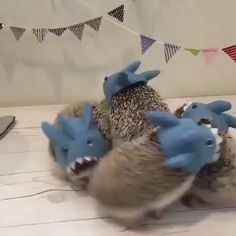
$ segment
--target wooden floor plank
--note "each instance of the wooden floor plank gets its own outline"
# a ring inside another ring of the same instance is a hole
[[[5,138],[0,141],[0,157],[1,161],[0,170],[0,235],[8,236],[49,235],[68,235],[72,236],[83,235],[136,236],[158,235],[191,236],[195,235],[208,236],[224,235],[231,236],[236,235],[236,228],[235,224],[236,216],[236,208],[206,209],[193,210],[179,205],[172,208],[160,221],[150,224],[145,232],[123,231],[123,227],[115,225],[100,218],[96,210],[93,200],[83,192],[74,192],[68,183],[58,178],[51,173],[51,163],[48,151],[48,141],[41,131],[40,127],[42,120],[53,121],[58,111],[62,109],[65,105],[58,105],[56,106],[22,107],[14,108],[0,108],[0,116],[5,115],[12,114],[16,115],[17,123],[15,127]],[[231,101],[233,105],[231,113],[235,113],[236,109],[236,96],[216,97],[168,99],[168,104],[172,110],[186,102],[193,101],[198,101],[209,102],[214,100],[225,99]],[[236,139],[236,133],[233,129],[233,134]]]

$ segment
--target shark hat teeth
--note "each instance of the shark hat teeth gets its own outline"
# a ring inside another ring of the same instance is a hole
[[[183,112],[187,111],[185,110],[194,102],[187,102],[189,103],[185,103],[183,106]]]
[[[212,162],[214,162],[218,160],[220,155],[220,144],[221,144],[223,140],[221,136],[220,136],[217,128],[212,128],[211,125],[206,125],[206,127],[208,127],[210,129],[214,136],[216,140],[216,150],[212,160]]]

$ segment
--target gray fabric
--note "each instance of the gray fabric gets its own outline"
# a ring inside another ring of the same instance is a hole
[[[9,115],[7,116],[0,117],[0,139],[2,139],[13,127],[15,123],[15,116]]]
[[[16,40],[18,41],[26,30],[27,29],[12,26],[10,28],[14,35]]]

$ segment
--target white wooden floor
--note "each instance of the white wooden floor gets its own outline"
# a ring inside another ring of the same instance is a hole
[[[85,194],[81,192],[73,192],[68,184],[57,178],[50,173],[49,159],[49,155],[47,151],[47,140],[43,135],[40,129],[40,124],[42,120],[47,120],[52,121],[62,106],[41,106],[35,107],[4,108],[0,109],[0,115],[12,114],[16,116],[17,122],[16,126],[0,143],[0,235],[3,236],[67,236],[92,236],[110,236],[155,235],[192,236],[201,234],[201,236],[236,236],[236,212],[235,208],[207,209],[192,210],[181,206],[177,206],[170,211],[162,220],[149,226],[147,231],[141,232],[135,231],[124,231],[124,228],[112,224],[103,219],[96,214],[93,201]],[[206,102],[215,99],[229,99],[233,104],[234,108],[233,112],[236,112],[236,96],[228,96],[226,97],[216,97],[181,99],[175,99],[167,100],[171,108],[181,105],[185,102],[190,100],[192,101],[201,100]]]

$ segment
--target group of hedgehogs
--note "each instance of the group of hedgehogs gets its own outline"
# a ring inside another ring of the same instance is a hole
[[[222,136],[222,141],[220,145],[220,153],[219,158],[216,162],[208,164],[196,174],[190,175],[178,170],[166,170],[163,166],[163,160],[161,151],[157,152],[158,146],[153,140],[153,133],[156,128],[147,123],[145,119],[145,113],[150,111],[171,112],[167,104],[153,88],[141,81],[140,83],[134,83],[112,96],[109,102],[104,98],[101,102],[89,101],[93,106],[93,118],[102,136],[112,144],[112,152],[110,152],[95,165],[91,166],[86,166],[90,171],[88,175],[83,175],[77,178],[62,175],[73,183],[73,184],[83,186],[91,196],[95,198],[98,203],[98,209],[101,214],[106,215],[121,224],[130,227],[135,227],[143,224],[145,220],[151,217],[158,219],[167,208],[175,202],[179,200],[184,204],[190,207],[194,207],[196,203],[201,204],[224,205],[236,203],[236,191],[235,144],[233,138],[227,133]],[[63,110],[60,113],[67,117],[81,117],[83,113],[85,102],[80,102],[74,105],[70,105]],[[122,72],[133,73],[139,68],[141,62],[137,61],[122,70]],[[146,72],[139,74],[147,78],[156,76],[159,71],[148,71],[149,75],[145,75]],[[53,146],[50,142],[49,148],[55,164],[58,164],[55,155]],[[173,113],[179,118],[183,111],[182,106]],[[115,78],[113,75],[105,78],[104,83]],[[108,98],[111,94],[105,94]],[[54,124],[57,125],[57,119]]]

